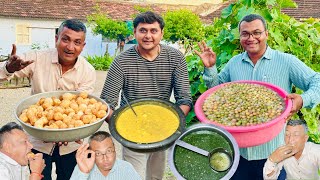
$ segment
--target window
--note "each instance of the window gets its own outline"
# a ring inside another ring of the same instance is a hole
[[[28,24],[17,24],[16,27],[16,44],[25,45],[30,44],[30,29]]]

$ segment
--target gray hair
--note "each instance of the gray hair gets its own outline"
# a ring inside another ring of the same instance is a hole
[[[307,124],[305,120],[299,120],[301,119],[297,120],[290,120],[287,122],[287,126],[293,126],[302,125],[304,128],[305,133],[309,132],[308,131],[308,127]]]
[[[10,132],[15,129],[23,131],[23,128],[21,126],[14,122],[10,122],[0,128],[0,148],[2,148],[4,140],[5,140],[5,137],[8,133],[12,133]]]
[[[69,28],[67,29],[72,29],[73,31],[80,32],[84,32],[86,35],[87,29],[86,31],[86,27],[80,20],[76,19],[68,19],[64,21],[63,21],[59,27],[57,35],[58,35],[62,32],[64,27]]]
[[[104,131],[99,131],[95,133],[91,136],[90,135],[89,141],[88,139],[89,145],[93,140],[96,141],[101,142],[107,138],[111,138],[112,139],[110,134],[108,132]]]
[[[248,15],[243,17],[241,21],[239,22],[238,26],[239,32],[240,30],[240,26],[243,21],[247,22],[251,22],[258,19],[259,20],[263,23],[264,29],[267,30],[267,25],[265,19],[261,16],[257,14],[250,14]]]

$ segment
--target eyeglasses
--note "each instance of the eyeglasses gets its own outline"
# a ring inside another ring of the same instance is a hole
[[[256,31],[251,33],[247,32],[243,32],[240,34],[240,38],[241,37],[245,39],[249,39],[251,34],[252,36],[252,37],[257,39],[260,38],[262,33],[266,31],[265,30],[263,31],[259,32],[261,31]]]
[[[98,151],[95,152],[95,157],[98,158],[102,159],[105,155],[107,157],[111,155],[116,151],[113,149],[109,149],[104,153],[102,153]]]

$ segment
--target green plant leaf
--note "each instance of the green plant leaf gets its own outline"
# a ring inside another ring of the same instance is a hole
[[[114,58],[115,57],[108,56],[110,55],[100,56],[95,55],[93,56],[87,56],[85,57],[90,64],[97,70],[108,70]]]
[[[171,42],[174,42],[181,41],[185,44],[189,44],[186,42],[197,42],[203,39],[204,37],[205,32],[204,27],[198,15],[194,14],[192,11],[184,9],[178,9],[180,10],[172,11],[168,11],[164,16],[164,18],[166,25],[164,29],[164,40]]]
[[[192,109],[188,114],[186,117],[186,123],[187,125],[191,123],[194,119],[196,115],[195,114],[194,109]]]
[[[232,14],[232,10],[234,5],[232,4],[230,4],[230,5],[222,10],[221,14],[221,18],[226,19],[228,16]]]
[[[255,9],[251,7],[248,8],[244,6],[240,8],[239,7],[238,12],[236,18],[237,21],[239,21],[245,16],[249,14],[252,14],[253,13]]]
[[[297,5],[294,1],[290,0],[277,0],[277,2],[280,6],[282,8],[296,8],[297,6]]]

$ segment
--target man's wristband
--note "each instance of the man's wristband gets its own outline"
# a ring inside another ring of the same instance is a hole
[[[276,163],[270,156],[269,158],[270,162],[272,162],[275,166],[279,163]]]
[[[31,172],[30,176],[31,175],[34,174],[38,176],[42,179],[44,176],[42,174],[35,172]]]

